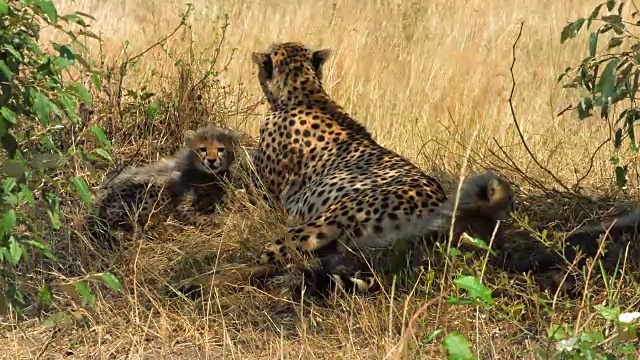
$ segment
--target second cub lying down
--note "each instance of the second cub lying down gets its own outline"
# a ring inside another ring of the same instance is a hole
[[[107,247],[112,247],[111,241],[105,236],[109,230],[133,231],[134,225],[145,226],[164,221],[171,215],[179,222],[196,226],[208,226],[214,221],[213,214],[221,203],[225,194],[224,182],[229,180],[231,166],[236,158],[234,152],[238,139],[237,133],[230,130],[214,126],[186,131],[184,141],[186,146],[172,157],[144,166],[128,168],[117,174],[106,178],[100,186],[93,204],[93,213],[86,218],[91,237],[103,242]]]

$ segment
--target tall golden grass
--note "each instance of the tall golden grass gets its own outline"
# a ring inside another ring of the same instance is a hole
[[[330,94],[373,133],[378,141],[429,170],[457,178],[467,148],[473,143],[468,173],[492,166],[500,168],[517,183],[525,178],[504,161],[512,161],[529,176],[549,186],[557,186],[550,175],[534,163],[522,144],[509,109],[511,50],[522,20],[525,25],[517,47],[514,73],[517,83],[513,104],[526,142],[538,160],[565,184],[573,185],[589,166],[595,148],[610,135],[596,119],[579,122],[571,115],[557,116],[558,111],[574,101],[576,93],[565,90],[555,81],[564,68],[581,60],[586,52],[586,42],[580,39],[561,46],[560,31],[566,22],[591,11],[598,2],[570,0],[469,1],[465,2],[380,0],[356,1],[195,0],[188,21],[192,27],[146,54],[124,80],[127,87],[147,84],[151,89],[175,89],[176,71],[168,52],[179,58],[189,58],[190,50],[214,52],[226,14],[229,22],[222,44],[220,64],[229,63],[220,78],[225,84],[246,91],[251,102],[262,98],[250,53],[264,50],[274,41],[298,41],[316,48],[330,48],[335,51],[325,70],[325,84]],[[410,318],[428,300],[419,294],[391,301],[389,296],[354,297],[338,300],[328,308],[293,303],[285,296],[248,289],[232,292],[217,290],[208,298],[193,304],[185,300],[168,300],[158,289],[182,256],[221,251],[221,258],[256,250],[263,239],[273,239],[283,231],[282,220],[260,207],[250,211],[224,215],[220,230],[212,232],[189,230],[178,234],[160,233],[155,242],[139,242],[106,262],[116,268],[129,292],[118,296],[98,290],[95,308],[88,309],[68,299],[65,308],[73,310],[77,318],[52,330],[34,319],[14,328],[1,340],[4,358],[60,357],[97,358],[306,358],[334,359],[339,358],[386,359],[401,355],[410,358],[436,359],[444,356],[439,340],[426,343],[427,335],[438,328],[463,331],[482,359],[533,358],[528,354],[543,337],[531,328],[544,327],[534,291],[519,303],[498,302],[511,315],[503,319],[473,307],[427,306],[407,333]],[[86,43],[95,60],[103,55],[107,64],[121,63],[125,40],[130,54],[141,52],[177,27],[186,2],[141,0],[81,1],[57,0],[60,13],[79,10],[96,17],[91,29],[104,40]],[[582,185],[593,190],[611,189],[614,179],[607,149],[595,155],[593,170]],[[232,116],[225,121],[232,127],[257,137],[261,114]],[[574,312],[559,305],[554,320],[573,319]],[[150,151],[177,139],[147,139]],[[77,252],[67,255],[87,267],[92,260]],[[422,287],[438,287],[439,276],[430,274]],[[124,147],[114,138],[115,153]],[[191,39],[195,40],[195,49],[187,48]]]
[[[237,49],[223,80],[247,88],[251,96],[257,99],[261,96],[250,55],[252,51],[262,50],[275,41],[299,41],[316,48],[328,47],[336,51],[326,70],[326,84],[331,94],[372,131],[381,143],[424,165],[455,172],[459,168],[462,155],[475,129],[479,131],[475,151],[482,156],[495,149],[494,139],[508,150],[510,156],[532,175],[547,181],[549,177],[534,165],[520,143],[511,118],[507,101],[512,83],[509,72],[513,44],[520,20],[524,21],[523,35],[517,50],[515,108],[528,144],[543,164],[552,168],[559,177],[569,182],[586,166],[595,146],[608,137],[608,132],[594,121],[580,123],[569,115],[558,117],[557,112],[575,100],[555,82],[566,66],[574,64],[586,54],[586,42],[579,40],[560,46],[559,33],[566,22],[589,12],[598,3],[594,1],[574,1],[560,2],[527,0],[515,2],[491,2],[473,1],[461,4],[438,1],[288,1],[193,1],[195,10],[190,19],[193,26],[191,34],[199,50],[212,49],[219,37],[222,16],[228,14],[230,22],[222,56],[231,56],[232,49]],[[61,11],[79,9],[96,17],[93,29],[105,40],[101,51],[96,42],[88,45],[94,53],[103,52],[108,59],[116,60],[125,41],[130,41],[130,53],[139,52],[169,32],[178,24],[178,12],[185,10],[185,3],[176,1],[156,2],[141,1],[58,1]],[[161,83],[173,75],[172,61],[159,50],[142,59],[130,82],[147,81],[151,76]],[[608,153],[597,158],[596,170],[590,180],[610,182],[612,172],[607,163]],[[245,131],[256,135],[260,120],[260,115],[247,119]],[[166,46],[177,51],[186,44],[185,37],[170,39]]]

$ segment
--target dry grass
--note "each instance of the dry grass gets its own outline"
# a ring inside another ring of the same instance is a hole
[[[218,66],[229,63],[219,80],[236,98],[204,90],[208,110],[162,115],[153,123],[142,123],[131,116],[115,117],[107,96],[96,94],[96,120],[110,132],[117,161],[143,162],[172,152],[184,129],[209,121],[209,116],[256,137],[264,108],[239,112],[262,98],[249,53],[266,49],[271,42],[290,40],[335,50],[328,65],[325,82],[332,96],[372,131],[378,141],[441,177],[449,185],[457,177],[475,132],[467,173],[495,167],[521,186],[520,195],[537,193],[498,150],[502,147],[513,162],[529,176],[549,187],[556,186],[550,176],[534,164],[522,146],[509,111],[511,49],[521,19],[525,26],[517,51],[515,109],[527,142],[541,163],[571,187],[588,167],[594,148],[610,135],[595,119],[580,123],[570,115],[556,116],[574,97],[555,82],[563,69],[581,59],[586,50],[583,40],[560,46],[559,33],[565,22],[589,12],[597,2],[572,0],[469,1],[465,2],[400,0],[350,1],[198,0],[189,21],[192,27],[167,41],[164,50],[157,48],[146,54],[124,79],[124,87],[137,90],[143,85],[162,95],[180,96],[179,74],[173,62],[185,58],[202,70],[204,57],[212,57],[220,36],[225,13],[230,17]],[[156,239],[135,241],[115,256],[106,259],[82,241],[56,244],[70,268],[88,272],[107,265],[117,273],[129,291],[117,296],[103,287],[96,290],[96,305],[90,309],[65,296],[63,309],[76,313],[77,319],[52,330],[35,317],[17,326],[2,326],[2,358],[126,358],[327,358],[381,359],[397,355],[410,318],[439,289],[442,273],[434,272],[420,282],[421,291],[411,296],[344,297],[325,307],[292,303],[286,294],[248,289],[232,291],[216,290],[206,302],[167,298],[164,289],[183,259],[210,253],[225,262],[237,257],[248,259],[262,243],[276,238],[285,228],[281,217],[261,206],[251,207],[239,199],[216,231],[155,232],[145,235]],[[576,324],[579,302],[554,302],[555,316],[546,316],[534,287],[519,287],[520,298],[499,300],[495,312],[471,307],[454,307],[433,300],[418,318],[404,350],[408,358],[443,358],[439,339],[428,344],[423,341],[436,328],[465,333],[482,359],[531,358],[530,350],[542,341],[550,322],[566,321],[579,327],[594,320],[590,309]],[[179,1],[121,0],[55,1],[61,12],[81,10],[94,16],[93,32],[100,33],[105,43],[86,43],[95,59],[104,54],[104,68],[112,70],[124,60],[122,44],[128,39],[130,55],[139,53],[176,27],[185,4]],[[607,150],[596,155],[593,170],[582,184],[593,195],[609,194],[614,179]],[[631,300],[637,289],[630,287],[619,290],[613,298]],[[506,277],[491,273],[491,281],[516,288]],[[592,289],[593,303],[607,297],[607,291]],[[636,196],[637,174],[632,173],[630,196]],[[68,209],[68,218],[77,219],[82,209]],[[95,186],[100,173],[87,175]],[[567,211],[557,206],[548,212]]]

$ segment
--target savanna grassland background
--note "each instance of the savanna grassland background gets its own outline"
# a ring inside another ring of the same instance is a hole
[[[637,171],[631,167],[627,194],[616,193],[610,145],[594,155],[594,150],[611,135],[597,118],[579,121],[573,113],[557,114],[576,99],[576,91],[563,89],[556,81],[564,69],[585,57],[586,38],[560,45],[560,32],[567,21],[589,13],[598,1],[571,0],[465,1],[354,1],[192,0],[193,9],[179,26],[187,2],[139,0],[53,1],[61,14],[79,10],[95,17],[90,29],[103,40],[86,39],[88,55],[105,74],[101,91],[91,88],[95,111],[86,120],[103,127],[111,143],[112,164],[75,172],[96,187],[105,173],[124,165],[141,164],[170,154],[179,147],[185,130],[214,122],[245,132],[247,145],[254,143],[265,107],[250,52],[263,51],[274,41],[299,41],[316,49],[329,48],[335,50],[324,71],[327,90],[351,114],[370,129],[378,141],[420,165],[451,189],[460,176],[492,168],[513,180],[520,200],[544,194],[544,189],[572,188],[578,181],[580,191],[591,196],[620,195],[627,200],[636,198]],[[25,313],[25,321],[7,315],[0,325],[0,358],[232,358],[236,359],[291,358],[320,359],[445,358],[441,337],[450,332],[461,331],[481,359],[532,358],[536,347],[555,350],[555,342],[547,341],[547,331],[554,325],[567,324],[567,330],[582,334],[596,328],[610,335],[613,330],[603,325],[593,305],[619,306],[624,311],[637,307],[638,287],[613,283],[613,289],[590,287],[586,298],[570,299],[541,294],[535,286],[514,282],[504,274],[486,272],[486,283],[509,287],[519,296],[496,299],[494,307],[453,306],[435,295],[450,287],[453,274],[467,273],[484,274],[484,269],[455,268],[429,270],[416,286],[421,290],[405,294],[337,298],[327,307],[292,302],[285,292],[250,289],[216,289],[202,301],[168,296],[165,290],[187,258],[211,255],[221,262],[250,258],[262,245],[284,233],[284,216],[261,205],[250,205],[242,195],[234,198],[215,231],[173,228],[138,235],[113,256],[90,245],[81,231],[71,230],[52,244],[62,263],[45,271],[48,278],[68,281],[108,267],[122,282],[125,291],[117,294],[102,285],[95,285],[93,307],[63,293],[56,293],[56,322]],[[572,225],[599,215],[551,196],[551,202],[522,200],[519,215],[550,222],[556,217]],[[528,147],[547,171],[536,165],[521,142],[510,109],[512,48],[522,20],[524,24],[516,51],[514,109]],[[63,209],[65,223],[75,230],[86,210],[81,203],[68,202]],[[41,42],[60,36],[48,30]],[[609,210],[609,203],[603,203],[600,210]]]

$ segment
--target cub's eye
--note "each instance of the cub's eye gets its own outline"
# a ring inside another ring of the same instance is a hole
[[[218,148],[217,151],[219,153],[223,153],[225,152],[225,148],[221,147],[223,148]]]
[[[200,147],[198,150],[203,153],[206,153],[207,152],[207,148],[205,147]]]

